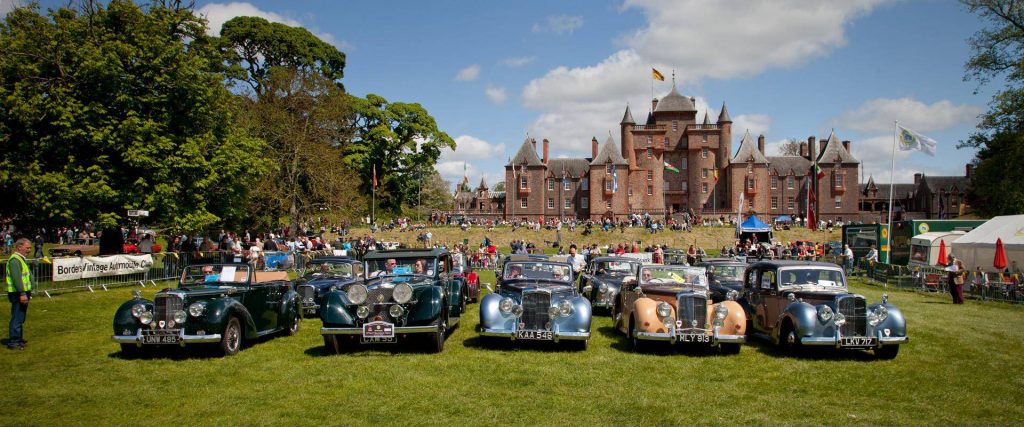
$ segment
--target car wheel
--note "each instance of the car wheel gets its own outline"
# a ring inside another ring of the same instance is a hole
[[[740,353],[741,347],[740,343],[724,343],[720,345],[720,350],[722,354],[727,355],[735,355]]]
[[[894,359],[897,355],[899,351],[899,345],[890,345],[873,349],[876,358],[885,360],[889,360]]]
[[[781,330],[779,340],[780,346],[793,353],[797,352],[801,349],[802,345],[796,331],[796,329],[791,323],[787,321]]]
[[[301,315],[298,307],[296,305],[296,310],[294,310],[294,314],[292,320],[292,322],[286,332],[287,336],[294,336],[298,332],[300,325]]]
[[[120,344],[121,352],[121,357],[128,359],[133,359],[138,357],[142,355],[143,349],[134,344]]]
[[[342,351],[340,343],[336,335],[324,335],[323,338],[325,347],[328,353],[335,354],[340,354]]]
[[[635,319],[631,317],[629,323],[629,332],[628,336],[631,342],[632,348],[636,351],[642,351],[644,346],[644,342],[638,338],[638,328],[637,330]]]
[[[576,341],[574,346],[576,350],[581,351],[587,351],[587,350],[589,346],[589,340],[582,340],[580,341]]]
[[[441,353],[444,347],[446,330],[446,323],[443,317],[439,322],[438,327],[436,332],[430,334],[430,342],[427,350],[432,353]]]
[[[222,336],[219,346],[219,350],[223,356],[230,356],[236,354],[240,349],[242,341],[242,331],[238,317],[232,316],[229,320]]]

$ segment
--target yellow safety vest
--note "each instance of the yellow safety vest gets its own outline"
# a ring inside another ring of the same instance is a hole
[[[8,261],[6,268],[6,278],[7,292],[9,293],[18,292],[13,282],[10,266],[13,260],[17,259],[20,264],[22,269],[21,276],[24,291],[28,292],[32,290],[32,287],[30,279],[30,271],[27,263],[23,256],[15,252]]]

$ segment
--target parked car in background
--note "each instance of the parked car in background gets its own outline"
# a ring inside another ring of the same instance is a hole
[[[336,353],[351,350],[361,344],[387,344],[402,343],[421,336],[428,351],[441,353],[450,328],[458,326],[465,309],[466,280],[456,277],[452,270],[452,256],[445,249],[402,249],[370,252],[363,257],[365,282],[352,284],[335,289],[325,296],[320,313],[323,324],[321,331],[326,348]]]
[[[137,290],[133,298],[121,305],[115,313],[113,324],[113,340],[121,345],[122,355],[135,356],[145,349],[208,343],[215,345],[222,355],[232,355],[238,352],[244,341],[280,332],[290,335],[297,333],[300,323],[300,302],[285,272],[253,272],[249,264],[209,264],[191,265],[185,268],[177,288],[170,288],[159,291],[152,300],[143,299]]]
[[[592,317],[592,308],[589,300],[577,293],[572,268],[568,263],[545,260],[510,260],[504,264],[499,287],[480,301],[480,332],[483,337],[505,338],[514,341],[573,341],[578,348],[585,350],[588,344]]]
[[[708,278],[710,295],[713,302],[717,303],[729,299],[729,295],[732,294],[732,300],[736,300],[743,289],[743,273],[748,264],[734,258],[710,258],[703,261],[698,265],[706,268]]]
[[[744,291],[740,301],[751,320],[753,330],[776,344],[793,349],[803,346],[826,346],[841,349],[871,349],[878,358],[891,359],[897,356],[900,345],[907,342],[906,323],[901,311],[889,303],[884,294],[880,302],[868,305],[864,296],[849,292],[843,269],[835,264],[809,261],[772,261],[752,264],[746,270],[744,277]]]
[[[466,284],[466,292],[465,297],[469,303],[475,303],[479,301],[480,293],[480,283],[479,274],[473,270],[472,266],[465,254],[459,253],[452,253],[453,269],[455,277],[464,279]]]
[[[346,257],[335,257],[331,256],[314,259],[308,262],[305,267],[304,274],[294,282],[296,292],[300,297],[302,312],[304,317],[318,316],[320,308],[325,295],[329,292],[363,280],[363,266],[361,261]]]
[[[603,308],[610,311],[617,297],[622,285],[622,281],[628,278],[635,278],[641,265],[640,261],[630,258],[609,256],[593,258],[586,266],[580,280],[580,293],[590,301],[593,308]]]
[[[723,354],[738,354],[745,339],[746,316],[741,306],[731,299],[714,305],[710,300],[706,270],[702,267],[667,265],[643,265],[639,270],[637,277],[625,281],[613,314],[617,330],[626,334],[635,348],[640,348],[644,342],[660,341],[669,344],[698,345],[719,348]]]

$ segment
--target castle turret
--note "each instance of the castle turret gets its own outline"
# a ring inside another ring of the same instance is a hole
[[[634,171],[637,167],[636,156],[634,150],[633,137],[632,132],[635,125],[629,106],[627,105],[622,121],[620,123],[620,136],[621,152],[622,156],[628,161],[629,169]]]

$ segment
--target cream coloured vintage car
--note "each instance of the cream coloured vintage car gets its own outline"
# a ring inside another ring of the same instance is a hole
[[[613,311],[617,329],[627,335],[635,348],[639,347],[646,341],[659,341],[672,344],[697,345],[716,347],[724,354],[738,354],[745,340],[746,316],[742,307],[731,299],[715,304],[711,302],[705,268],[674,265],[644,265],[639,270],[636,278],[625,281]]]

